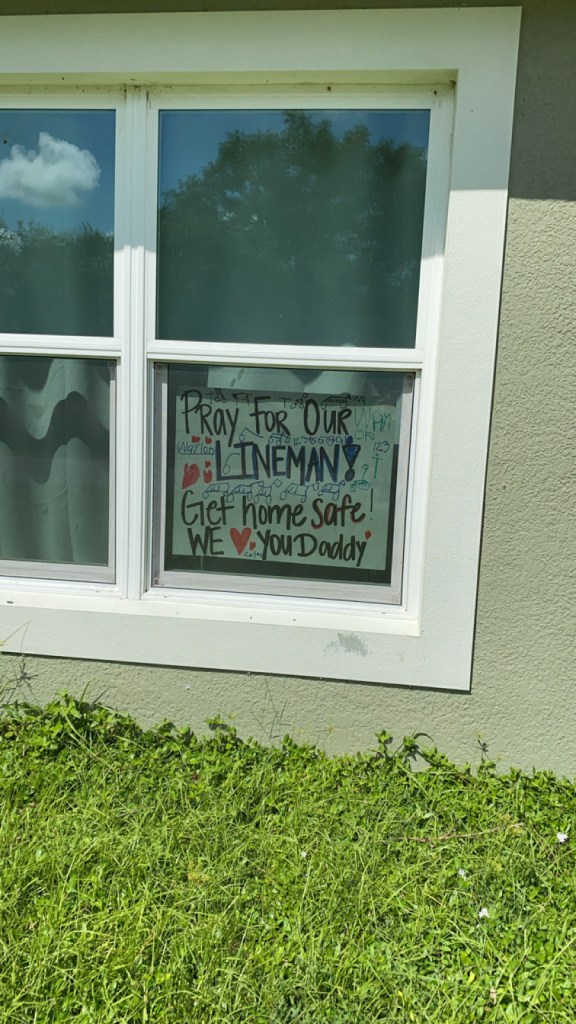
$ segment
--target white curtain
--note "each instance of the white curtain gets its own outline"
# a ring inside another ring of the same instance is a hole
[[[110,415],[110,365],[104,360],[18,356],[0,356],[0,559],[101,566],[108,564],[110,469],[109,443]]]

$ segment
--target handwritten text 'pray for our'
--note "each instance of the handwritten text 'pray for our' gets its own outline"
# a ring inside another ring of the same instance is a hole
[[[277,478],[297,479],[300,484],[324,481],[326,472],[334,484],[342,478],[349,483],[355,476],[354,465],[360,452],[360,445],[354,444],[352,435],[346,433],[348,421],[352,415],[351,408],[323,409],[315,399],[307,399],[303,407],[303,428],[306,434],[315,434],[318,430],[345,436],[345,444],[333,446],[330,453],[322,446],[310,449],[304,444],[296,448],[288,444],[261,445],[252,440],[234,442],[240,412],[239,407],[213,409],[210,403],[204,401],[201,391],[189,390],[181,395],[187,435],[195,428],[219,439],[215,441],[215,472],[217,481],[250,480]],[[254,408],[247,414],[254,422],[254,435],[273,434],[280,439],[289,439],[290,431],[287,423],[288,413],[286,409],[261,408],[272,396],[253,396]],[[235,472],[226,471],[227,454],[219,438],[222,434],[226,437],[228,448],[234,449],[239,462]],[[194,416],[200,419],[199,428]]]

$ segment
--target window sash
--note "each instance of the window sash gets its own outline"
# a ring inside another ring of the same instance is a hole
[[[110,391],[109,511],[108,518],[108,564],[101,566],[6,559],[0,561],[0,575],[8,578],[54,582],[59,586],[102,584],[113,587],[117,579],[116,556],[119,541],[117,523],[122,534],[117,471],[120,438],[125,435],[123,416],[126,398],[119,384],[120,361],[126,350],[125,328],[130,297],[127,287],[129,255],[128,246],[130,229],[127,205],[130,183],[127,179],[127,105],[122,91],[111,86],[89,89],[2,89],[0,93],[0,108],[8,110],[69,111],[113,110],[115,114],[114,196],[113,313],[113,332],[111,336],[33,334],[0,332],[0,354],[7,355],[108,359],[111,364]]]
[[[113,296],[113,332],[111,336],[29,334],[0,332],[0,350],[4,352],[40,354],[45,351],[54,355],[76,354],[80,355],[91,354],[103,357],[120,351],[123,335],[127,298],[127,248],[130,244],[129,213],[128,203],[131,183],[127,178],[127,104],[123,92],[114,87],[95,87],[88,89],[80,88],[51,90],[41,89],[24,91],[6,88],[0,90],[0,109],[13,110],[69,110],[73,111],[110,110],[115,112],[114,224]]]
[[[336,83],[328,88],[276,87],[254,86],[250,88],[215,87],[209,91],[176,87],[170,90],[156,89],[148,94],[147,140],[145,161],[147,186],[144,212],[146,265],[145,296],[145,331],[147,356],[158,360],[238,362],[238,352],[246,364],[262,365],[264,352],[268,364],[331,367],[393,368],[402,366],[419,369],[436,331],[438,276],[438,257],[444,248],[446,191],[450,158],[450,129],[453,113],[453,93],[447,86],[390,88],[382,86],[358,87]],[[344,348],[337,346],[262,345],[227,342],[181,341],[156,338],[156,283],[157,277],[159,117],[161,110],[205,110],[351,109],[430,109],[430,123],[415,348]]]
[[[450,159],[450,135],[453,112],[453,92],[447,87],[357,87],[341,84],[331,88],[271,87],[256,86],[238,89],[232,87],[159,89],[149,93],[146,154],[145,245],[145,349],[152,379],[154,363],[179,362],[253,366],[294,366],[324,369],[393,369],[415,372],[416,379],[410,447],[401,457],[411,464],[398,491],[399,504],[394,543],[394,574],[390,586],[370,587],[360,584],[317,584],[312,581],[290,581],[168,571],[163,571],[165,522],[162,496],[165,492],[165,451],[156,439],[164,437],[162,394],[151,382],[148,391],[149,404],[161,403],[154,416],[156,430],[154,451],[161,473],[155,482],[153,469],[149,470],[148,485],[149,519],[154,525],[148,529],[148,552],[152,568],[148,581],[149,587],[199,589],[220,592],[312,596],[318,599],[352,600],[368,607],[378,605],[393,607],[405,602],[408,574],[419,551],[413,533],[417,519],[425,516],[424,450],[429,440],[418,421],[429,415],[440,298],[441,258],[444,246],[447,188]],[[427,170],[415,347],[411,349],[378,349],[285,345],[265,346],[225,342],[179,341],[156,338],[159,119],[161,110],[214,109],[430,109]]]

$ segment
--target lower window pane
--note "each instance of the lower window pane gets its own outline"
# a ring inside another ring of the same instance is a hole
[[[300,370],[273,368],[172,365],[161,372],[164,381],[165,463],[166,492],[163,555],[159,555],[160,582],[196,586],[193,576],[187,582],[181,573],[241,574],[250,577],[391,586],[396,549],[402,541],[411,412],[412,374],[381,371]]]
[[[110,444],[111,368],[107,360],[18,356],[0,356],[0,558],[15,563],[26,562],[88,566],[108,566],[110,561]],[[9,573],[13,568],[5,566],[4,571]],[[34,566],[27,570],[34,576]]]

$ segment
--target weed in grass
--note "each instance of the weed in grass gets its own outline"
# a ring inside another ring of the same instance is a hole
[[[547,773],[497,775],[487,762],[476,775],[430,750],[426,772],[414,772],[409,765],[418,745],[409,738],[393,754],[389,737],[382,733],[377,752],[333,759],[287,739],[276,749],[242,741],[221,720],[205,742],[168,724],[147,732],[115,712],[64,696],[45,709],[24,705],[9,707],[0,721],[1,824],[0,829],[0,1022],[60,1024],[78,1019],[99,1024],[198,1022],[202,1024],[374,1024],[385,1022],[432,1024],[571,1022],[576,1012],[574,896],[576,884],[570,826],[576,807],[574,786]]]

